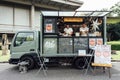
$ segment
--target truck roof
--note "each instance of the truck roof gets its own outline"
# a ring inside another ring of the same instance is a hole
[[[112,12],[110,11],[41,11],[44,17],[45,16],[61,16],[65,17],[63,16],[76,17],[80,17],[78,16],[83,17],[91,17],[89,16],[94,17],[103,17]]]

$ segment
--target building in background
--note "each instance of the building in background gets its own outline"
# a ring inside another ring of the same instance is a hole
[[[10,45],[10,41],[11,42],[15,32],[17,31],[30,30],[39,30],[42,25],[42,14],[40,14],[40,11],[43,10],[65,10],[63,11],[68,10],[66,11],[71,10],[75,10],[82,6],[83,4],[83,2],[79,0],[1,0],[0,3],[0,45],[2,45],[2,38],[3,40],[2,35],[4,35],[5,34],[7,39],[8,39]]]

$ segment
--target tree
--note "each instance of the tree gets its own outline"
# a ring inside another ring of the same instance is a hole
[[[120,17],[120,2],[117,3],[109,9],[113,11],[112,13],[115,14]]]
[[[101,9],[101,11],[110,11],[110,10],[106,8],[102,8],[104,9]],[[113,15],[113,13],[111,13],[106,16],[112,17]]]
[[[108,24],[107,27],[107,35],[108,41],[120,40],[120,21],[119,23],[113,24]]]

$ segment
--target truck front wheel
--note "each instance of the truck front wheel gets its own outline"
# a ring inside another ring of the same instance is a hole
[[[22,57],[20,61],[24,61],[28,62],[27,68],[30,69],[32,69],[34,67],[35,63],[32,57],[28,56],[23,56],[25,57]]]

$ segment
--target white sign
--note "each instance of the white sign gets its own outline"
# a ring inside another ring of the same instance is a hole
[[[78,50],[78,55],[86,55],[86,50]]]
[[[94,58],[94,63],[103,64],[111,64],[111,45],[99,45],[95,46],[95,58],[94,56],[95,60]]]

